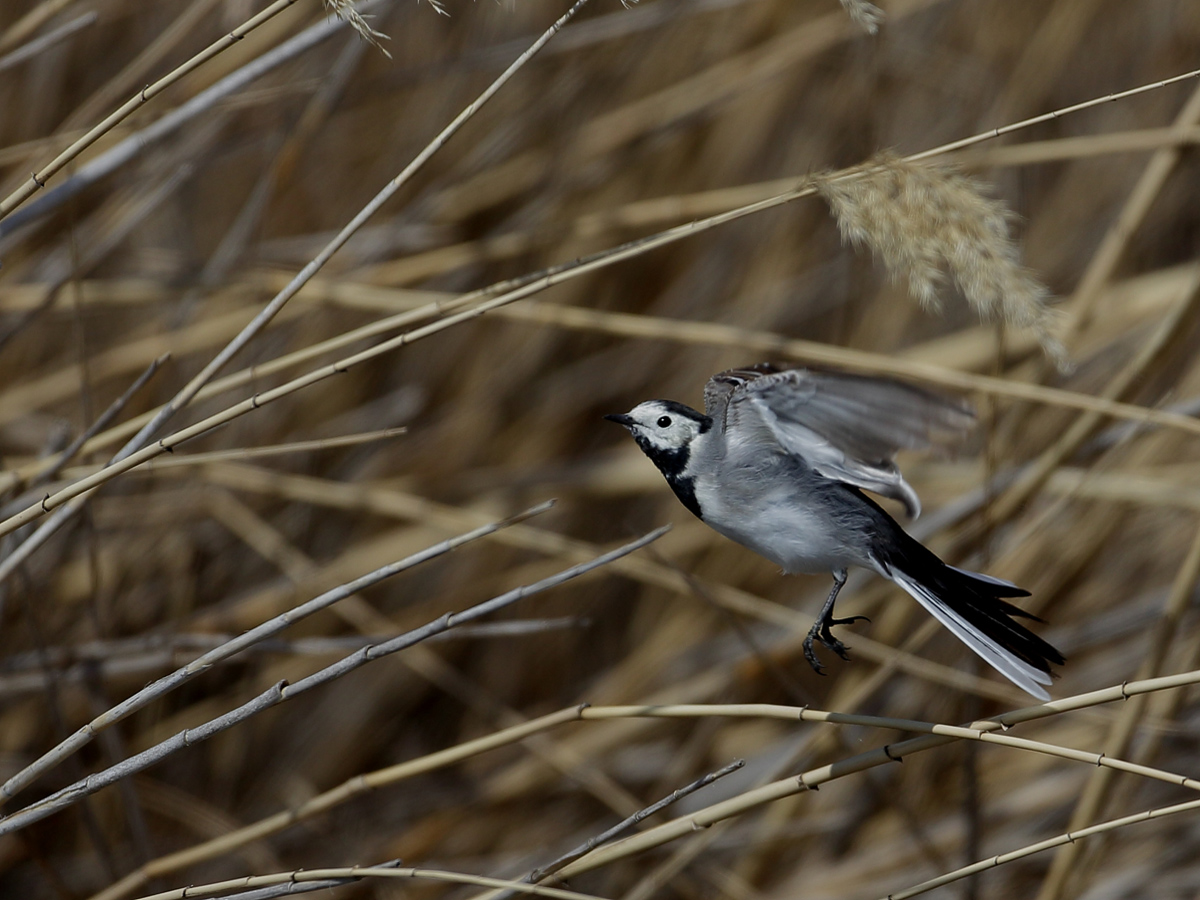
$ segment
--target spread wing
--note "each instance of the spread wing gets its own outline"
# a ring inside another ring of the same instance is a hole
[[[721,373],[710,379],[705,391],[706,410],[729,440],[737,435],[747,440],[774,440],[786,451],[801,457],[820,474],[901,501],[911,517],[920,514],[920,501],[894,464],[893,456],[900,449],[923,449],[934,443],[961,436],[974,422],[974,415],[966,404],[895,380],[814,369],[779,369],[765,364]]]

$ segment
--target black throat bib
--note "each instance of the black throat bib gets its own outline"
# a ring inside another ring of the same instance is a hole
[[[638,436],[637,441],[643,451],[662,473],[675,494],[687,509],[699,518],[703,518],[694,490],[694,478],[684,475],[690,455],[689,448],[665,449],[654,445]]]

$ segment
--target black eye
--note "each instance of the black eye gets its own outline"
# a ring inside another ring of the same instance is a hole
[[[657,425],[661,428],[666,428],[670,426],[672,422],[670,417],[665,415],[660,417],[657,421]]]

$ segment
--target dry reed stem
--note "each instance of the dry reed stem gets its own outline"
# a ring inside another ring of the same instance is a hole
[[[817,18],[768,40],[748,51],[726,59],[696,74],[594,119],[582,128],[573,142],[573,151],[581,160],[606,154],[649,132],[658,130],[771,79],[858,32],[843,12],[835,12]],[[893,4],[889,11],[893,24],[912,14],[939,4],[945,0],[907,0],[902,4]]]
[[[1190,604],[1200,573],[1200,529],[1198,529],[1185,558],[1177,573],[1162,613],[1150,638],[1149,645],[1135,678],[1141,680],[1158,676],[1166,660],[1169,647]],[[1102,813],[1112,781],[1110,772],[1106,770],[1090,777],[1070,817],[1067,831],[1073,833],[1091,824]],[[1146,706],[1146,695],[1141,695],[1132,699],[1113,722],[1103,743],[1105,755],[1123,756],[1127,753]],[[1062,846],[1055,855],[1038,895],[1043,899],[1060,897],[1081,851],[1073,841]]]
[[[1193,69],[1168,78],[1094,98],[973,135],[969,137],[949,142],[934,148],[904,157],[907,162],[914,162],[951,153],[1008,134],[1104,104],[1121,100],[1200,77],[1200,69]]]
[[[84,498],[101,485],[195,437],[308,386],[342,373],[357,365],[538,292],[565,279],[600,266],[598,260],[585,261],[462,311],[385,341],[242,401],[108,465],[103,471],[72,484],[0,523],[0,536],[57,509],[71,509],[77,498]],[[766,342],[736,329],[702,323],[675,324],[680,331],[693,334],[721,334],[720,343],[728,343],[728,334],[741,335],[740,345],[758,344],[766,352],[781,352],[806,361],[834,364],[878,374],[897,374],[962,390],[982,390],[1015,398],[1060,405],[1144,423],[1168,426],[1200,434],[1200,422],[1190,417],[1028,383],[944,370],[937,366],[892,359],[882,355],[771,336]],[[7,576],[24,557],[20,550],[0,563],[0,580]],[[714,217],[723,221],[748,213],[749,206],[730,215]],[[638,255],[628,244],[622,256]],[[677,240],[679,228],[663,233]],[[612,261],[618,254],[605,255],[605,263]],[[587,318],[591,313],[577,311],[576,315]],[[617,314],[609,314],[605,319],[611,323]],[[55,519],[55,530],[65,517]],[[31,551],[39,544],[30,539]]]
[[[745,766],[744,760],[739,759],[716,771],[707,774],[654,803],[642,808],[607,830],[590,838],[579,846],[556,858],[551,862],[532,871],[524,880],[528,883],[537,883],[553,875],[567,864],[585,855],[601,845],[610,841],[652,815],[665,809],[694,792]]]
[[[964,740],[972,740],[1035,752],[1179,785],[1200,791],[1200,781],[1175,773],[1140,765],[1102,753],[1082,751],[1053,744],[984,731],[971,727],[962,727],[897,718],[829,712],[801,707],[774,706],[763,704],[734,704],[730,705],[686,705],[650,707],[635,706],[588,708],[581,713],[583,719],[596,719],[634,717],[688,718],[709,716],[762,717],[892,729],[900,731],[946,736]]]
[[[337,448],[359,446],[388,440],[408,432],[406,426],[315,440],[204,452],[175,454],[167,459],[148,463],[139,470],[148,474],[178,468],[190,468],[224,462],[242,462],[299,453],[317,452]],[[63,473],[68,478],[85,477],[101,469],[97,466],[78,466],[66,468]]]
[[[402,172],[380,190],[290,282],[192,379],[135,435],[114,456],[106,472],[91,476],[97,486],[133,466],[127,465],[175,413],[189,404],[205,384],[275,318],[285,305],[364,224],[389,199],[485,104],[567,23],[588,0],[575,0],[572,6],[561,16],[524,52],[422,150]],[[49,539],[66,521],[83,507],[93,490],[83,489],[75,492],[66,504],[56,504],[57,510],[0,563],[0,584],[10,577],[20,564]],[[160,439],[146,459],[170,450],[171,445]],[[258,408],[260,395],[255,395],[248,410]],[[44,499],[37,507],[44,513],[50,511]],[[4,206],[0,203],[0,219],[4,214]],[[277,0],[289,4],[296,0]]]
[[[378,486],[340,484],[306,476],[270,472],[243,466],[224,465],[210,468],[204,475],[213,483],[236,489],[272,494],[294,500],[348,510],[363,511],[416,522],[431,522],[447,528],[461,528],[480,523],[482,516]],[[959,671],[859,635],[855,639],[855,651],[866,660],[892,665],[901,671],[938,684],[1008,702],[1023,696],[1004,685]],[[714,602],[731,611],[790,630],[789,646],[796,647],[812,625],[812,617],[727,585],[706,582],[701,587]],[[589,559],[602,551],[595,545],[521,523],[490,535],[497,542],[574,561]],[[641,556],[614,561],[612,570],[647,585],[669,590],[688,597],[694,591],[686,576],[676,570]]]
[[[287,810],[203,843],[150,861],[95,896],[90,900],[119,900],[153,879],[229,853],[244,845],[271,835],[356,797],[395,782],[460,762],[482,753],[517,742],[566,722],[578,720],[581,707],[572,707],[516,725],[421,758],[355,777],[332,789],[307,800],[297,808]]]
[[[1095,835],[1107,833],[1131,825],[1167,816],[1175,815],[1200,809],[1200,801],[1190,801],[1179,804],[1148,810],[1070,832],[974,863],[901,891],[889,893],[883,900],[904,900],[1006,863],[1016,861],[1046,850],[1074,844],[1078,840]]]
[[[297,0],[277,0],[190,59],[153,83],[145,87],[35,173],[20,187],[0,202],[0,219],[4,218],[44,186],[46,182],[114,127],[150,100],[217,55],[236,44],[248,34],[292,5]],[[0,46],[4,45],[5,39],[0,37]]]
[[[951,156],[949,162],[968,169],[1020,167],[1049,162],[1061,162],[1114,154],[1136,153],[1191,146],[1200,142],[1200,128],[1194,126],[1184,127],[1174,126],[1149,128],[1026,142],[1012,145],[965,152]]]
[[[296,548],[278,531],[230,494],[221,493],[213,511],[223,513],[223,521],[258,552],[274,564],[300,588],[320,566]],[[520,714],[499,704],[478,687],[471,685],[435,654],[418,645],[409,648],[402,661],[413,671],[490,719],[498,719],[501,724],[512,725],[527,721]],[[593,794],[595,798],[622,816],[638,808],[638,801],[611,778],[601,772],[579,766],[580,761],[542,737],[525,743],[532,753]],[[364,635],[389,637],[399,630],[391,620],[380,614],[364,599],[352,594],[333,607],[333,611]],[[489,627],[464,625],[429,639],[433,641],[459,636],[469,636]],[[489,631],[496,635],[529,633],[523,629],[511,629],[511,621],[494,624]],[[585,562],[604,552],[599,550],[585,557]],[[521,573],[516,571],[513,576],[520,579]]]
[[[0,50],[6,49],[26,39],[45,23],[71,4],[75,0],[42,0],[11,26],[0,36]]]
[[[98,13],[90,11],[27,43],[0,58],[0,73],[35,57],[39,54],[70,37],[77,32],[95,23],[98,18]]]
[[[47,753],[28,765],[0,785],[0,798],[10,799],[40,776],[89,743],[95,735],[200,674],[218,662],[228,658],[305,618],[391,576],[449,552],[459,546],[520,522],[549,508],[550,504],[542,504],[512,518],[480,526],[471,531],[427,548],[421,552],[385,566],[326,592],[270,620],[207,652],[171,674],[159,679],[95,718]],[[5,820],[0,818],[0,828]]]
[[[341,19],[331,19],[313,25],[245,64],[145,127],[127,136],[112,147],[81,165],[59,185],[18,213],[15,209],[0,218],[0,237],[14,233],[57,209],[89,186],[110,175],[142,153],[147,147],[159,142],[247,85],[337,33],[344,24]],[[373,6],[383,0],[366,0],[364,7]]]
[[[31,488],[52,480],[62,467],[73,458],[92,437],[109,426],[121,413],[125,407],[169,359],[171,354],[166,353],[153,360],[131,385],[117,398],[55,458],[53,465],[39,473],[30,483]]]
[[[501,888],[512,892],[554,898],[558,900],[603,900],[594,895],[463,873],[417,868],[380,868],[355,866],[339,868],[304,869],[270,875],[251,876],[203,885],[193,885],[183,888],[144,896],[138,900],[181,900],[218,895],[232,890],[315,881],[372,878],[426,879],[450,883]]]
[[[474,709],[489,720],[498,719],[501,724],[512,725],[527,721],[520,714],[493,700],[485,691],[471,684],[435,654],[418,645],[409,648],[402,660],[411,670]],[[639,807],[638,801],[617,782],[602,772],[581,765],[581,761],[546,737],[534,737],[525,742],[526,749],[592,794],[600,802],[622,816]],[[282,570],[299,587],[317,567],[312,560],[291,545],[286,538],[229,495],[223,495],[226,499],[226,512],[237,512],[232,523],[242,536]],[[376,612],[371,605],[356,594],[345,599],[332,610],[365,635],[394,635],[398,629],[390,620]],[[470,636],[473,630],[488,627],[464,625],[429,639]],[[509,628],[511,621],[494,625],[492,631],[498,635],[522,633]]]
[[[246,326],[248,310],[238,310],[204,319],[179,331],[175,335],[151,334],[119,345],[111,350],[98,353],[89,361],[95,380],[131,375],[143,370],[155,360],[168,353],[178,359],[229,339]],[[78,373],[68,366],[45,376],[8,388],[0,399],[0,423],[8,424],[44,405],[60,402],[71,397],[78,388]],[[85,454],[100,449],[93,440],[84,447]]]
[[[679,838],[698,828],[705,828],[731,816],[739,815],[764,804],[814,788],[834,779],[899,760],[906,756],[943,745],[959,738],[933,734],[894,743],[754,789],[732,799],[711,805],[692,814],[603,847],[560,871],[560,878],[570,878]],[[1072,710],[1128,698],[1133,695],[1200,683],[1200,672],[1190,672],[1136,683],[1129,683],[1014,711],[977,724],[980,728],[994,730]]]
[[[1077,301],[1073,315],[1068,324],[1072,335],[1087,327],[1091,319],[1096,299],[1104,284],[1112,277],[1130,239],[1147,216],[1150,208],[1181,158],[1182,148],[1174,145],[1156,150],[1119,213],[1109,228],[1092,258],[1075,291]],[[1175,119],[1173,128],[1182,129],[1200,124],[1200,87],[1196,88]]]
[[[897,761],[902,757],[958,740],[982,740],[1097,764],[1097,755],[994,733],[1020,723],[1145,694],[1200,683],[1200,670],[1113,687],[1018,710],[962,728],[883,717],[854,715],[767,704],[684,705],[666,704],[611,707],[574,706],[429,755],[355,777],[290,809],[213,840],[154,860],[91,899],[119,900],[150,880],[220,856],[327,811],[366,793],[464,760],[570,722],[632,718],[765,717],[794,721],[813,721],[901,730],[922,730],[933,736],[898,742],[850,758],[750,792],[703,810],[703,823],[697,818],[696,827],[706,827],[720,820],[713,811],[730,806],[732,816],[760,804],[867,768]],[[599,862],[589,855],[557,872],[562,879],[627,856],[624,852]],[[660,835],[664,829],[678,831],[678,823],[679,819],[626,840],[644,843],[647,835]],[[1156,778],[1182,784],[1185,777],[1153,770]],[[620,841],[596,849],[598,855],[627,842]]]
[[[357,281],[330,281],[316,278],[297,299],[313,303],[331,303],[348,308],[395,314],[308,348],[269,361],[262,367],[240,372],[212,385],[213,392],[247,378],[250,371],[266,375],[317,353],[317,346],[330,350],[350,342],[351,336],[364,337],[382,333],[391,322],[404,323],[423,307],[438,303],[443,310],[455,308],[463,298],[427,291],[382,287]],[[1105,294],[1103,313],[1116,329],[1132,326],[1168,306],[1189,285],[1197,267],[1189,264],[1139,276],[1115,285]],[[576,307],[531,301],[497,310],[502,317],[575,327],[575,321],[596,323],[593,330],[607,334],[606,322],[614,323],[610,333],[669,339],[671,330],[693,324],[721,326],[711,323],[696,323],[658,317],[625,318],[626,314],[597,309],[576,313]],[[976,371],[992,364],[995,351],[995,331],[989,326],[976,326],[905,348],[894,354],[902,359],[935,364],[943,368]],[[1036,338],[1015,334],[1006,336],[1007,351],[1016,357],[1037,348]],[[14,307],[44,296],[36,291],[14,290],[11,295]],[[87,293],[98,301],[111,294],[107,284],[91,282]],[[713,346],[740,347],[736,331],[729,331],[730,338],[721,343],[714,335]],[[628,321],[647,323],[641,333],[621,324]],[[270,286],[279,280],[264,273],[265,284]],[[760,346],[768,346],[768,333],[761,333]],[[792,340],[786,336],[776,336],[776,341]],[[1069,300],[1062,308],[1069,311]]]
[[[671,528],[665,526],[620,547],[534,583],[521,586],[459,612],[446,613],[423,626],[363,648],[295,682],[281,681],[237,708],[190,729],[186,729],[152,747],[58,791],[0,819],[0,834],[12,833],[71,806],[98,791],[155,764],[178,751],[205,740],[301,694],[324,685],[367,664],[449,630],[461,624],[502,609],[525,598],[560,585],[602,567],[655,541]],[[0,786],[0,793],[7,799],[37,776],[88,742],[97,729],[89,726]],[[370,574],[340,589],[339,595],[352,594],[411,565],[407,560]],[[199,660],[170,679],[156,682],[160,693],[204,670]],[[131,712],[129,700],[106,712],[99,727],[113,723]],[[151,698],[138,694],[139,701],[147,702]],[[329,598],[316,598],[330,604]]]
[[[194,651],[211,649],[233,639],[233,634],[185,634],[164,637],[139,638],[106,642],[93,642],[81,647],[48,647],[42,659],[8,658],[6,674],[0,674],[0,697],[9,700],[27,694],[43,694],[51,682],[59,690],[72,683],[83,685],[155,673],[185,665],[194,658]],[[586,624],[573,616],[549,619],[508,619],[503,622],[461,627],[430,639],[431,643],[520,637],[578,628]],[[374,627],[360,637],[302,638],[290,641],[275,638],[260,643],[242,652],[301,656],[335,656],[368,645],[371,637],[395,634],[396,629],[387,619],[388,628]],[[52,673],[41,671],[47,664],[55,667]]]
[[[886,686],[900,669],[899,654],[868,674],[847,672],[831,694],[830,703],[849,709],[858,709]],[[647,876],[638,887],[641,900],[646,900],[653,892],[703,853],[730,820],[719,822],[703,835],[692,836],[689,847],[683,848]],[[818,730],[766,771],[751,792],[764,788],[787,771],[833,750],[838,731]],[[769,807],[756,837],[759,847],[768,847],[785,821],[797,815],[798,795],[789,793]],[[900,649],[902,655],[913,654],[923,647],[939,628],[934,620],[927,620],[909,636]],[[762,861],[757,854],[744,860],[738,873],[754,873]]]
[[[523,285],[457,315],[383,343],[374,348],[336,363],[321,374],[311,373],[284,386],[287,390],[263,393],[260,402],[267,402],[341,371],[347,367],[486,312],[538,292],[569,277],[575,277],[721,224],[813,194],[816,189],[800,187],[761,201],[622,245],[575,263],[556,267],[533,279],[515,279]],[[1044,401],[1051,396],[1059,397],[1062,404],[1160,424],[1168,424],[1200,433],[1200,425],[1188,417],[1171,415],[1055,390],[1034,385],[1018,385],[1004,380],[946,374],[931,366],[906,366],[908,376],[968,390],[994,384],[996,391],[1005,390],[1018,398]],[[1145,92],[1200,75],[1199,69],[1178,76],[1084,102],[906,157],[902,162],[909,163],[945,153],[1073,112]],[[828,357],[834,349],[818,344],[808,355],[826,357],[815,361],[852,366],[859,352],[842,350],[833,361]],[[212,428],[249,410],[243,404],[211,418]],[[847,173],[827,176],[826,185],[860,176],[860,171],[851,170]],[[432,304],[429,309],[401,315],[417,318],[441,311],[441,304]],[[862,370],[896,374],[896,369],[876,360],[876,367]],[[472,298],[487,295],[492,288],[466,295]],[[32,508],[27,513],[34,519],[39,513]],[[257,408],[260,398],[255,397],[251,408]],[[5,533],[3,529],[8,523],[0,523],[0,534]],[[56,499],[55,506],[70,497]],[[157,454],[151,449],[147,459]],[[75,496],[87,489],[79,489]]]
[[[857,247],[867,247],[881,259],[894,281],[906,281],[909,291],[928,312],[941,311],[941,288],[947,273],[982,320],[1032,330],[1048,356],[1061,368],[1068,366],[1065,350],[1055,335],[1055,315],[1048,303],[1049,291],[1021,264],[1019,250],[1009,234],[1010,212],[998,201],[984,195],[984,185],[947,167],[903,161],[887,153],[864,164],[859,178],[831,178],[823,175],[816,178],[817,189],[833,211],[843,240]]]
[[[1051,473],[1096,432],[1101,420],[1097,413],[1087,412],[1077,418],[1061,435],[992,505],[990,513],[994,521],[1002,522],[1016,513],[1047,479]],[[1106,399],[1119,400],[1152,368],[1179,335],[1179,331],[1200,309],[1200,271],[1187,289],[1133,358],[1108,382],[1102,394]]]
[[[191,0],[174,21],[133,59],[106,83],[83,101],[67,118],[51,138],[55,140],[75,140],[79,135],[73,136],[69,132],[79,129],[98,115],[108,106],[119,101],[121,95],[130,90],[140,81],[145,84],[144,79],[182,40],[185,40],[220,0]]]

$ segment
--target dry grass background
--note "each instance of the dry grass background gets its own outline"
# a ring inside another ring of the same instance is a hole
[[[671,521],[675,529],[644,550],[512,606],[456,639],[416,645],[251,718],[0,839],[0,894],[13,897],[128,897],[250,874],[384,862],[516,880],[628,815],[740,757],[746,766],[638,825],[644,831],[753,789],[900,740],[897,729],[758,716],[559,722],[517,743],[467,748],[447,765],[388,769],[578,704],[777,704],[956,725],[1028,705],[890,585],[853,579],[840,609],[873,617],[845,636],[854,658],[820,679],[804,664],[799,643],[829,585],[826,578],[789,578],[690,519],[626,435],[599,417],[655,395],[695,403],[710,372],[759,359],[831,362],[978,387],[981,428],[954,457],[903,459],[928,512],[912,527],[947,559],[1021,582],[1068,662],[1053,692],[1059,698],[1200,666],[1200,622],[1192,608],[1200,551],[1200,443],[1177,418],[1149,428],[1049,401],[1083,395],[1197,413],[1200,85],[1189,80],[1055,119],[964,150],[953,161],[989,189],[975,233],[994,236],[1007,205],[1023,264],[1058,297],[1056,320],[1027,306],[1019,324],[1056,327],[1075,367],[1057,372],[1029,328],[981,324],[952,283],[994,305],[1041,290],[1017,269],[974,281],[984,256],[944,248],[940,314],[923,310],[867,251],[847,248],[820,197],[806,196],[602,267],[291,393],[112,481],[4,582],[0,640],[0,774],[8,779],[88,721],[221,641],[371,570],[554,496],[556,507],[363,590],[149,702],[7,800],[6,814],[219,716],[283,680],[293,684],[361,646],[546,577]],[[833,0],[593,0],[398,192],[218,378],[258,365],[224,391],[203,393],[162,436],[380,339],[368,336],[289,367],[264,365],[346,331],[802,186],[807,175],[910,153],[1193,69],[1200,58],[1200,5],[1182,0],[897,0],[871,37]],[[368,11],[390,59],[345,28],[206,108],[41,216],[20,218],[114,147],[326,15],[318,0],[301,0],[155,94],[0,224],[0,446],[10,514],[102,464],[137,427],[121,426],[168,400],[393,177],[567,7],[535,3],[381,3]],[[1190,789],[1018,747],[959,740],[841,778],[761,805],[570,879],[570,889],[609,898],[871,898],[1095,822],[1193,799]],[[15,0],[0,7],[0,189],[7,196],[89,126],[266,6],[253,0]],[[1126,827],[999,866],[937,892],[936,897],[1194,897],[1200,888],[1197,817],[1184,814]],[[1057,714],[1007,734],[1197,776],[1200,711],[1187,687]],[[164,353],[172,356],[52,483],[29,492],[29,481]],[[375,878],[337,889],[337,896],[473,896],[480,888]],[[948,233],[916,204],[895,234]]]

